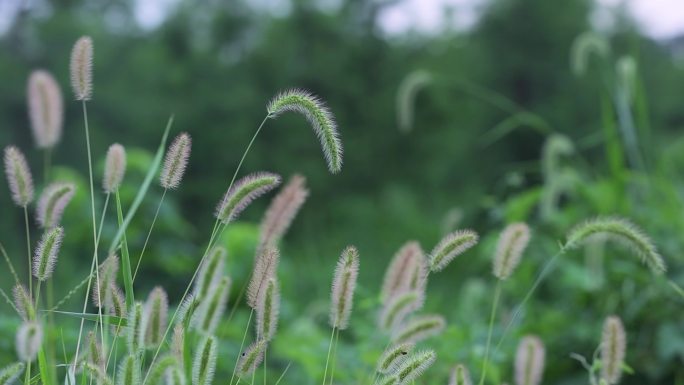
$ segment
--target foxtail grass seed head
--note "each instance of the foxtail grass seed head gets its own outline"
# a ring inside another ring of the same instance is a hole
[[[88,349],[86,353],[87,355],[87,361],[104,369],[105,367],[105,359],[103,353],[102,346],[95,332],[91,330],[88,334]]]
[[[39,280],[44,281],[51,277],[56,264],[59,251],[64,235],[64,231],[62,227],[55,227],[45,232],[42,237],[35,251],[32,268],[33,276]]]
[[[110,146],[107,152],[105,163],[103,182],[103,188],[106,194],[110,194],[116,192],[119,188],[124,178],[126,167],[126,153],[125,149],[122,145],[115,143]]]
[[[610,46],[608,40],[602,36],[592,31],[587,31],[576,37],[571,48],[571,68],[573,73],[577,76],[581,76],[585,74],[589,65],[589,61],[592,54],[594,54],[605,59],[610,55]]]
[[[226,309],[229,296],[231,280],[228,276],[223,276],[220,281],[210,287],[207,298],[199,308],[196,314],[197,318],[196,324],[199,329],[212,335],[218,326],[222,316],[224,315]]]
[[[194,296],[200,299],[205,298],[208,294],[210,287],[217,284],[220,281],[225,269],[225,264],[227,253],[226,249],[220,246],[212,248],[204,262],[203,262],[197,277],[194,290]]]
[[[264,351],[267,346],[267,341],[262,339],[253,343],[242,352],[238,362],[236,373],[239,377],[244,378],[256,370],[263,360],[264,356]]]
[[[300,209],[308,197],[309,191],[306,187],[306,181],[304,177],[300,175],[294,175],[286,185],[279,192],[272,201],[261,223],[259,244],[257,253],[267,247],[277,246],[277,243],[286,232]]]
[[[64,110],[62,93],[59,85],[52,75],[48,72],[43,70],[34,70],[29,77],[27,91],[27,103],[29,116],[33,137],[37,147],[43,149],[53,148],[58,143],[62,136],[63,120],[63,114]]]
[[[376,371],[381,374],[386,374],[394,373],[399,366],[404,362],[414,347],[414,344],[410,343],[403,343],[401,344],[393,345],[386,349],[378,361],[376,367]]]
[[[420,254],[416,259],[414,264],[411,269],[409,278],[408,283],[408,290],[417,291],[425,295],[429,273],[428,261],[424,254]]]
[[[127,338],[126,340],[129,354],[137,354],[142,348],[142,340],[144,336],[142,324],[143,316],[143,303],[137,302],[128,310],[127,325]]]
[[[24,321],[28,321],[29,319],[33,318],[34,313],[33,306],[33,302],[27,290],[23,284],[17,283],[13,288],[13,298],[15,306],[18,310],[19,314]]]
[[[189,294],[183,301],[179,306],[179,307],[175,321],[176,326],[179,326],[183,328],[187,328],[194,316],[196,311],[202,302],[197,296],[193,294]]]
[[[417,343],[433,336],[439,335],[444,330],[446,323],[444,317],[437,315],[423,315],[410,320],[395,332],[392,339],[394,343],[403,343],[408,342]]]
[[[166,154],[160,178],[160,185],[165,189],[173,189],[178,188],[186,170],[191,150],[191,138],[189,134],[185,133],[180,133],[174,140],[170,146]]]
[[[610,385],[616,385],[620,380],[626,352],[626,334],[621,320],[616,316],[610,316],[605,321],[603,327],[601,345],[601,379],[605,380]]]
[[[119,286],[114,283],[112,283],[110,287],[111,296],[109,302],[105,302],[105,307],[106,313],[116,317],[122,318],[126,318],[126,306],[124,294]],[[118,335],[124,330],[124,326],[117,324],[112,326],[113,334]]]
[[[516,385],[540,385],[541,383],[544,368],[545,356],[545,350],[542,340],[535,336],[524,336],[518,346],[515,359],[515,379]]]
[[[650,269],[655,274],[663,274],[667,269],[665,262],[650,238],[640,229],[637,226],[625,219],[612,217],[601,217],[584,222],[571,230],[567,237],[567,241],[562,250],[573,249],[593,240],[598,239],[613,241],[620,245],[626,250],[638,256]]]
[[[186,385],[185,375],[181,369],[181,368],[177,366],[173,366],[166,371],[164,375],[165,381],[165,385]]]
[[[118,374],[116,377],[116,385],[140,385],[142,380],[141,375],[141,368],[140,363],[138,359],[138,355],[134,354],[131,354],[126,357],[123,360],[119,365],[119,369]]]
[[[157,285],[150,293],[143,309],[143,321],[142,321],[144,333],[145,346],[152,347],[158,346],[161,342],[167,326],[168,306],[168,298],[166,293],[163,288]]]
[[[272,340],[277,329],[280,306],[280,291],[278,282],[276,278],[272,277],[268,282],[263,294],[261,297],[257,305],[256,314],[257,336],[258,339],[264,339],[268,341]]]
[[[299,89],[290,89],[279,94],[271,100],[267,108],[269,118],[276,118],[281,114],[288,111],[293,111],[302,114],[311,125],[322,146],[323,152],[328,165],[329,171],[334,174],[340,171],[343,163],[343,150],[341,141],[334,118],[331,112],[322,100],[307,91]]]
[[[332,327],[340,330],[344,330],[348,327],[353,305],[353,297],[358,275],[359,267],[359,255],[357,249],[353,246],[348,246],[342,253],[336,267],[332,284],[330,318],[329,322]]]
[[[17,362],[9,365],[0,370],[0,384],[5,385],[13,385],[16,381],[21,375],[24,371],[25,367],[25,363],[21,362]]]
[[[446,236],[435,246],[430,255],[430,270],[434,272],[443,270],[454,258],[463,253],[478,243],[478,234],[471,230],[459,230]]]
[[[227,224],[236,219],[243,210],[249,206],[251,202],[270,191],[279,185],[281,181],[280,177],[276,174],[265,172],[260,172],[251,174],[240,179],[226,192],[216,209],[215,215],[223,224]]]
[[[415,353],[409,356],[397,370],[396,376],[398,376],[399,384],[403,385],[411,383],[417,379],[433,364],[436,359],[435,351],[429,350]]]
[[[75,192],[75,186],[71,183],[56,182],[47,186],[39,198],[37,209],[37,220],[41,228],[51,228],[59,225],[63,214],[66,207],[73,197]]]
[[[267,249],[262,254],[257,257],[250,281],[247,290],[247,304],[253,309],[255,309],[259,301],[258,300],[262,294],[269,280],[275,276],[279,260],[279,251],[276,249]]]
[[[91,38],[87,36],[83,36],[77,40],[71,52],[70,69],[71,81],[72,87],[76,100],[87,101],[91,99],[93,86],[92,84],[93,43]]]
[[[400,132],[407,133],[412,130],[414,121],[415,101],[418,92],[424,88],[432,82],[432,76],[426,70],[417,70],[412,72],[404,78],[399,87],[396,98],[396,102],[397,120]]]
[[[42,327],[36,321],[29,321],[21,324],[16,335],[16,349],[19,360],[25,362],[31,362],[35,360],[42,343],[43,335]]]
[[[451,385],[472,385],[472,380],[469,372],[467,368],[462,364],[458,364],[451,371],[448,384]]]
[[[117,256],[113,254],[108,257],[100,266],[97,274],[95,278],[95,283],[93,287],[92,298],[93,302],[96,307],[103,307],[107,304],[112,302],[112,287],[116,281],[117,274],[119,270],[119,260]]]
[[[398,325],[402,324],[406,317],[418,310],[423,306],[425,297],[423,292],[414,290],[399,293],[388,300],[386,304],[382,308],[379,318],[379,328],[384,331],[393,331]]]
[[[512,273],[520,262],[523,254],[530,240],[530,230],[526,223],[514,223],[507,226],[500,235],[497,246],[493,263],[493,273],[498,279],[503,280],[507,279]]]
[[[396,385],[399,383],[398,376],[395,374],[390,374],[381,377],[376,381],[374,385]]]
[[[182,324],[177,324],[174,326],[173,333],[171,339],[171,343],[170,352],[177,362],[183,362],[184,358],[185,346],[185,330]]]
[[[192,372],[192,385],[210,385],[213,379],[215,370],[217,355],[217,342],[215,336],[206,336],[200,343],[193,359]]]
[[[93,379],[96,385],[114,385],[112,380],[102,368],[86,361],[83,365],[83,371],[88,374],[89,377]],[[68,374],[66,380],[70,380],[73,378],[75,381],[75,375],[71,377],[71,374]],[[75,384],[73,382],[65,385]]]
[[[418,242],[413,241],[409,241],[401,247],[399,251],[394,256],[385,273],[381,293],[381,298],[384,302],[399,293],[408,289],[413,275],[419,262],[418,260],[423,256],[423,252]]]
[[[4,151],[4,162],[5,170],[13,201],[18,207],[26,207],[33,200],[34,194],[34,189],[32,177],[28,164],[24,155],[16,146],[7,146]]]

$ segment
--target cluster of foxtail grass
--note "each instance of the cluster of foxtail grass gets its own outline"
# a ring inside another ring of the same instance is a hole
[[[269,346],[277,339],[281,300],[281,281],[277,273],[281,256],[279,244],[309,195],[304,176],[294,175],[272,200],[262,220],[250,278],[229,308],[232,279],[226,272],[229,251],[218,242],[226,229],[255,201],[280,186],[281,176],[271,172],[253,172],[238,179],[245,156],[266,122],[290,110],[304,115],[320,142],[330,173],[338,173],[342,166],[342,144],[332,113],[318,97],[296,88],[279,94],[267,105],[267,114],[241,157],[229,185],[213,212],[216,220],[203,253],[196,257],[196,268],[180,299],[170,298],[161,286],[154,286],[143,302],[135,292],[135,280],[166,194],[180,188],[190,160],[192,145],[190,134],[180,133],[167,148],[166,141],[172,123],[170,119],[147,176],[125,215],[118,189],[125,183],[126,151],[121,144],[112,144],[106,152],[102,180],[103,205],[97,211],[86,101],[92,100],[93,40],[84,36],[75,43],[71,56],[71,81],[75,99],[81,102],[85,131],[93,237],[90,273],[66,298],[83,293],[83,310],[69,313],[81,318],[76,346],[59,359],[54,348],[56,341],[53,315],[65,302],[53,303],[51,287],[65,233],[62,217],[77,189],[72,181],[50,179],[50,153],[60,141],[63,119],[63,104],[59,85],[46,71],[36,71],[29,76],[29,117],[36,146],[46,153],[35,217],[41,235],[36,245],[32,243],[27,209],[34,201],[34,183],[28,160],[16,146],[7,146],[4,153],[5,172],[13,202],[23,210],[26,230],[26,282],[21,281],[10,257],[4,256],[13,277],[12,300],[2,291],[22,321],[16,332],[15,347],[18,361],[0,369],[0,385],[11,385],[24,375],[24,385],[39,384],[54,385],[63,381],[65,385],[92,383],[99,385],[212,385],[215,381],[217,362],[226,362],[218,334],[221,323],[230,321],[245,292],[250,313],[228,385],[254,380],[257,369],[263,367],[266,382]],[[466,229],[448,232],[427,255],[417,241],[406,242],[390,261],[380,289],[377,328],[387,343],[370,371],[373,385],[413,385],[437,360],[435,351],[420,346],[444,331],[448,320],[442,315],[421,312],[426,301],[430,274],[442,272],[480,242],[478,232]],[[331,329],[322,385],[334,385],[336,364],[344,362],[337,355],[340,332],[352,327],[354,300],[360,270],[360,255],[355,246],[348,246],[340,253],[332,278],[328,323]],[[549,266],[557,257],[597,238],[615,241],[642,259],[655,274],[663,274],[667,267],[652,241],[637,227],[624,219],[601,218],[584,223],[571,231],[560,251],[545,266]],[[511,223],[502,229],[492,257],[492,272],[496,282],[478,385],[486,382],[499,301],[505,283],[512,278],[527,251],[532,232],[526,223]],[[617,385],[625,366],[626,334],[620,318],[611,315],[604,323],[600,349],[600,361],[591,366],[591,384]],[[528,334],[519,341],[512,369],[515,385],[541,385],[546,355],[542,338]],[[156,176],[163,191],[134,268],[127,238],[128,226]],[[98,248],[111,197],[115,203],[117,232],[105,254]],[[417,90],[430,80],[426,74],[417,74],[403,89],[400,103],[411,104]],[[467,363],[456,363],[449,376],[448,385],[473,385]],[[499,345],[522,307],[548,271],[545,267],[503,331]],[[400,116],[402,128],[409,129],[413,112]],[[253,319],[255,325],[250,343],[247,338]],[[589,40],[582,50],[592,48]]]

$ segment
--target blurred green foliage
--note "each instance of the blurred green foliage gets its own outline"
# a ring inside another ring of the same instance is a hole
[[[329,176],[314,136],[299,115],[268,122],[245,161],[243,172],[268,170],[288,176],[298,171],[306,176],[312,194],[285,239],[280,273],[283,291],[282,320],[269,362],[269,378],[276,379],[291,362],[284,381],[310,384],[321,378],[329,333],[327,325],[328,289],[336,257],[346,244],[357,244],[361,254],[360,286],[351,331],[342,333],[335,378],[341,383],[363,382],[387,340],[375,331],[378,283],[391,256],[407,239],[418,239],[427,251],[441,238],[447,213],[457,208],[462,215],[448,227],[471,227],[484,235],[481,244],[431,280],[426,311],[444,313],[450,324],[443,336],[428,342],[438,351],[439,361],[421,382],[444,382],[452,364],[462,360],[477,374],[483,353],[494,280],[488,271],[498,232],[507,222],[526,221],[534,228],[533,241],[521,267],[504,287],[502,310],[493,335],[497,341],[513,311],[570,227],[595,214],[622,215],[632,219],[653,236],[670,266],[667,278],[683,284],[684,186],[681,128],[684,74],[667,45],[644,37],[623,14],[609,38],[609,57],[590,56],[588,72],[578,77],[569,70],[573,39],[590,28],[588,20],[594,6],[590,1],[491,0],[474,29],[429,35],[412,32],[390,37],[379,28],[378,16],[390,2],[351,0],[326,9],[310,0],[294,0],[287,15],[274,16],[245,2],[182,1],[158,29],[143,29],[135,23],[130,0],[38,2],[17,17],[0,42],[0,88],[1,144],[15,143],[26,151],[39,181],[42,158],[32,147],[23,90],[30,70],[44,67],[56,75],[68,101],[68,52],[78,36],[89,33],[95,40],[95,89],[89,112],[97,175],[101,175],[106,146],[117,141],[128,147],[128,171],[121,195],[126,208],[137,192],[169,114],[177,118],[172,132],[187,131],[193,136],[193,151],[186,183],[166,197],[135,287],[139,296],[160,283],[168,290],[173,303],[177,303],[210,235],[213,208],[228,184],[243,150],[266,113],[265,104],[279,90],[293,86],[307,88],[325,99],[338,120],[345,149],[345,163],[341,175]],[[536,333],[547,343],[546,383],[586,384],[586,371],[568,355],[574,352],[590,358],[598,343],[602,320],[613,312],[622,316],[630,336],[627,363],[636,370],[623,383],[684,383],[684,303],[662,279],[658,279],[619,249],[602,245],[564,256],[525,307],[523,315],[494,355],[490,373],[492,383],[511,381],[512,356],[519,336]],[[58,299],[85,277],[92,256],[83,130],[78,103],[66,103],[65,133],[53,160],[58,166],[51,178],[73,180],[79,190],[64,218],[67,235],[55,278]],[[229,272],[234,280],[231,302],[249,277],[264,199],[255,203],[222,238],[229,250]],[[637,128],[638,148],[625,146],[614,63],[624,54],[635,58],[638,73],[627,107]],[[407,75],[420,68],[434,79],[416,94],[413,130],[404,134],[397,129],[395,99],[400,84]],[[23,213],[13,208],[8,193],[1,193],[0,240],[15,260],[23,261]],[[229,377],[248,314],[242,304],[232,320],[221,325],[219,378]],[[152,187],[127,235],[135,264],[162,191]],[[13,360],[13,335],[18,321],[2,301],[0,363]],[[552,133],[563,134],[573,150],[547,154],[543,150]],[[102,239],[111,239],[116,229],[115,214],[110,205]],[[64,319],[64,340],[75,341],[75,320]],[[78,309],[84,296],[80,293],[66,303],[65,309]],[[642,165],[630,162],[635,151],[644,159]],[[3,268],[0,282],[10,282]]]

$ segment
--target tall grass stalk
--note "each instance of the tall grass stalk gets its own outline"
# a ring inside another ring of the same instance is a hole
[[[480,378],[479,385],[483,385],[486,379],[487,369],[489,357],[489,352],[490,348],[494,322],[499,301],[501,292],[502,280],[497,280],[497,284],[495,289],[494,296],[489,321],[488,332],[484,356]]]
[[[132,277],[132,281],[133,283],[137,275],[138,270],[143,257],[151,235],[163,203],[168,190],[165,188],[160,199],[158,204],[151,224],[149,229],[143,246],[134,271]]]

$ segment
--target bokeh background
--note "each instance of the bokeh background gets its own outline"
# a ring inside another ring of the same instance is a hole
[[[122,193],[126,206],[135,195],[170,115],[176,116],[172,132],[188,131],[194,139],[189,171],[182,187],[166,196],[135,289],[143,296],[155,285],[163,285],[176,305],[206,244],[213,222],[212,210],[227,186],[244,149],[266,112],[267,101],[282,88],[303,87],[321,96],[335,113],[345,148],[345,164],[340,175],[329,175],[316,138],[301,116],[288,115],[268,123],[247,156],[242,173],[261,170],[306,175],[311,195],[282,244],[281,279],[284,293],[281,327],[268,363],[275,378],[292,362],[283,382],[313,384],[322,376],[328,337],[327,314],[330,278],[339,252],[348,244],[359,246],[362,269],[352,330],[342,335],[336,379],[342,384],[361,382],[386,341],[374,331],[380,282],[392,254],[407,240],[417,239],[427,251],[449,230],[469,226],[482,234],[482,244],[431,279],[426,311],[444,313],[450,324],[444,335],[424,344],[436,348],[440,360],[420,383],[445,383],[450,365],[463,361],[477,374],[482,358],[494,283],[489,267],[498,232],[510,221],[528,221],[534,230],[533,240],[518,273],[506,284],[495,337],[499,337],[513,310],[572,225],[600,213],[630,217],[652,235],[670,266],[667,278],[683,284],[684,196],[684,142],[680,134],[684,121],[684,7],[676,1],[504,0],[454,1],[349,0],[229,1],[197,0],[0,0],[0,144],[18,144],[29,156],[34,170],[40,170],[43,159],[31,140],[25,100],[26,79],[32,70],[45,67],[60,81],[66,100],[64,136],[54,156],[55,178],[76,181],[80,190],[64,218],[68,236],[56,271],[56,295],[60,299],[87,274],[91,254],[87,169],[80,105],[69,100],[68,63],[71,46],[80,35],[91,35],[95,41],[94,94],[89,110],[97,175],[101,175],[104,153],[112,142],[122,143],[129,151],[129,170]],[[536,333],[547,343],[546,383],[587,384],[587,373],[570,353],[591,357],[599,342],[602,321],[608,314],[620,314],[630,335],[627,362],[633,371],[622,383],[684,384],[684,302],[662,278],[655,277],[630,255],[605,244],[566,255],[536,293],[492,360],[491,383],[512,382],[512,359],[519,336]],[[234,280],[232,300],[249,276],[259,222],[269,199],[262,199],[249,208],[222,240],[229,248],[229,272]],[[23,258],[23,212],[13,207],[4,177],[0,183],[0,241],[19,266]],[[229,375],[248,313],[241,303],[232,322],[223,324],[219,377]],[[127,236],[135,262],[163,190],[153,186]],[[19,321],[8,304],[0,300],[0,362],[14,360],[13,335]],[[59,314],[68,352],[73,350],[74,320]],[[608,47],[603,53],[581,51],[579,35]],[[113,210],[103,232],[106,245],[116,229]],[[83,293],[66,302],[62,310],[79,311]],[[10,274],[0,268],[0,288],[10,291]],[[412,98],[402,98],[400,90],[418,79]],[[398,113],[413,113],[412,124],[402,127]]]

